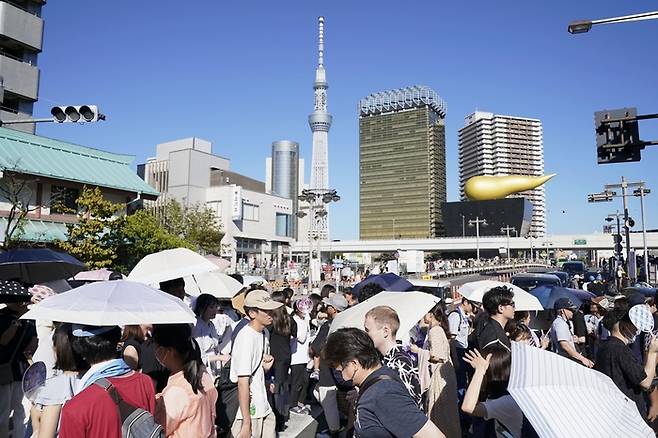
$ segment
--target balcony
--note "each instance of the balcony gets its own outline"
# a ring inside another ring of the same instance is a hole
[[[42,51],[43,33],[43,20],[36,15],[4,1],[0,1],[0,38],[13,40],[38,52]]]
[[[3,77],[5,91],[15,94],[29,100],[34,101],[38,100],[39,71],[38,68],[27,63],[22,62],[5,55],[0,55],[0,73]]]

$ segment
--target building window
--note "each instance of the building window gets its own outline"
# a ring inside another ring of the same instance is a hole
[[[255,221],[259,221],[259,206],[257,205],[251,204],[244,202],[243,203],[243,210],[242,219],[244,220]]]
[[[292,237],[292,224],[291,215],[282,213],[276,213],[276,235],[282,237]]]
[[[77,213],[77,204],[76,202],[80,194],[80,189],[61,186],[52,185],[51,188],[51,205],[50,209],[51,213],[60,214],[73,214]]]

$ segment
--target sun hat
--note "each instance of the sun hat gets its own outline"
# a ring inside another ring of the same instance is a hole
[[[332,297],[323,299],[323,303],[334,308],[338,311],[344,311],[348,307],[348,303],[346,299],[342,294],[336,293]]]
[[[270,293],[264,290],[253,290],[245,297],[244,302],[244,307],[253,308],[264,310],[274,310],[284,305],[282,303],[272,300]]]

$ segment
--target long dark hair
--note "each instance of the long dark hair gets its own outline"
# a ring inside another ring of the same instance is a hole
[[[70,323],[61,323],[56,328],[53,334],[53,344],[55,352],[55,368],[64,371],[73,371],[78,372],[86,370],[90,367],[89,366],[82,356],[75,351],[72,346],[72,327]]]
[[[159,346],[167,348],[171,348],[176,351],[183,363],[183,373],[185,378],[191,386],[195,395],[199,391],[203,391],[202,378],[205,371],[201,357],[201,353],[197,343],[192,337],[191,332],[191,327],[187,324],[159,324],[154,326],[152,336],[154,342]]]
[[[291,323],[290,316],[285,305],[277,308],[272,311],[273,325],[272,325],[274,333],[283,336],[290,336],[291,332]],[[286,299],[285,293],[280,291],[274,291],[271,296],[271,300],[281,303],[285,303]]]
[[[442,303],[438,303],[430,312],[438,322],[441,328],[444,330],[446,337],[450,338],[450,330],[445,307]]]
[[[507,387],[509,382],[511,365],[511,353],[510,349],[499,341],[493,342],[482,348],[481,354],[485,358],[490,354],[492,355],[490,361],[483,383],[483,389],[486,393],[487,398],[495,399],[507,394]]]

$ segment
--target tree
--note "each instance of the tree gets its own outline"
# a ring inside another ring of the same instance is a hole
[[[116,227],[120,225],[120,219],[114,216],[125,206],[104,199],[101,191],[98,187],[90,188],[85,186],[76,202],[78,209],[78,220],[76,224],[67,225],[68,231],[68,240],[54,242],[58,247],[82,261],[91,269],[109,268],[113,266],[117,257],[116,247],[112,244]]]
[[[183,239],[192,245],[192,249],[208,254],[220,254],[221,250],[221,240],[224,234],[214,212],[210,208],[197,204],[190,206],[184,206],[175,200],[169,200],[161,211],[158,212],[158,217],[163,227],[170,233]]]
[[[139,210],[135,214],[120,218],[121,224],[117,229],[113,237],[117,253],[116,269],[124,273],[128,273],[146,255],[168,249],[183,247],[195,249],[193,245],[180,237],[171,233],[164,228],[154,214],[147,210]]]
[[[2,249],[6,250],[16,246],[20,238],[24,231],[24,227],[27,215],[39,207],[35,205],[30,205],[33,195],[33,186],[34,180],[26,177],[15,172],[10,169],[4,168],[0,180],[0,194],[11,206],[8,214],[5,218],[6,222],[6,226],[4,230]]]

